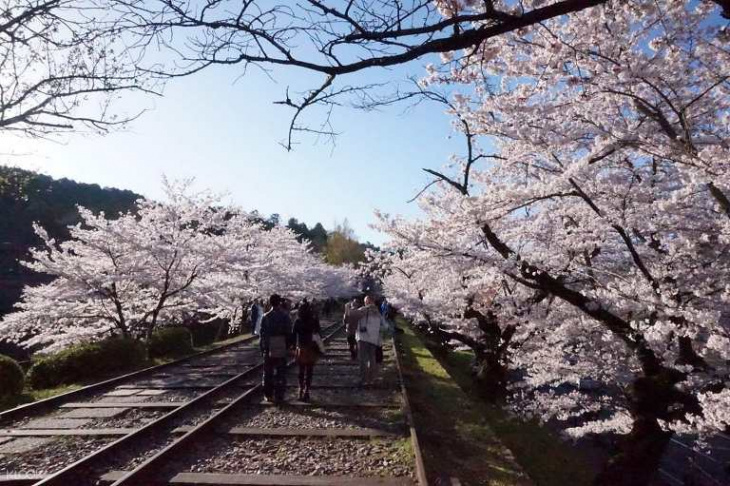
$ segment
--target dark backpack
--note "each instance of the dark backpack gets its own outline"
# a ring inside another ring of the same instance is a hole
[[[272,321],[268,330],[267,347],[268,348],[267,357],[272,358],[287,358],[287,338],[291,331],[288,324],[279,316],[272,316]]]

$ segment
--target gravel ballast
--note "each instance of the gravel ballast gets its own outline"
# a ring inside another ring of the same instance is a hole
[[[330,388],[313,388],[310,392],[311,403],[316,404],[345,404],[350,405],[373,404],[385,406],[395,406],[400,405],[401,401],[398,393],[392,390],[384,389],[354,388],[350,389]],[[290,401],[295,401],[298,397],[298,388],[288,388],[286,397]]]
[[[413,478],[413,463],[411,451],[402,441],[369,440],[326,438],[289,438],[287,439],[237,439],[231,440],[219,439],[193,451],[196,457],[186,469],[190,472],[206,472],[252,474],[273,474],[308,475],[322,476],[327,475],[347,475],[367,477],[397,476]]]
[[[128,449],[118,454],[104,466],[108,470],[130,470],[134,469],[140,465],[145,461],[172,443],[178,436],[160,436],[146,441],[143,446],[132,449]]]
[[[145,409],[129,409],[128,411],[118,416],[110,418],[103,418],[99,419],[81,428],[90,429],[115,428],[140,428],[170,412],[169,411]]]
[[[155,401],[172,402],[185,402],[190,401],[199,396],[203,394],[208,389],[201,388],[199,389],[178,389],[173,391],[169,391],[164,394],[154,398]]]
[[[23,453],[0,455],[0,474],[47,474],[61,469],[110,443],[115,438],[77,438],[64,437],[51,440]]]
[[[359,408],[339,408],[335,409],[292,407],[253,407],[243,411],[237,420],[231,420],[228,426],[233,427],[258,428],[287,428],[310,429],[354,429],[363,428],[380,430],[388,432],[402,432],[405,428],[402,411],[395,409],[378,409],[366,410]]]

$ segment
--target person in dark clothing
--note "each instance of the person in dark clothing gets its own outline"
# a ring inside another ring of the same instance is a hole
[[[299,308],[298,316],[294,324],[294,332],[296,343],[296,359],[299,366],[299,400],[306,402],[310,401],[310,391],[312,380],[314,367],[320,356],[320,349],[314,341],[314,334],[318,335],[321,331],[320,323],[316,313],[310,304],[305,301]]]
[[[256,325],[260,316],[260,312],[261,310],[258,304],[257,300],[254,300],[251,305],[250,310],[251,331],[254,335],[256,332]]]
[[[356,332],[358,319],[350,315],[350,312],[359,308],[359,303],[357,298],[353,298],[353,300],[345,305],[345,313],[343,317],[343,322],[346,328],[348,347],[351,354],[351,360],[357,360],[357,351]]]
[[[268,402],[283,402],[286,384],[286,364],[288,354],[294,343],[294,336],[292,330],[292,324],[289,314],[282,306],[282,299],[278,294],[272,294],[269,300],[272,309],[264,315],[261,325],[260,338],[260,347],[264,360],[263,383],[264,394]]]

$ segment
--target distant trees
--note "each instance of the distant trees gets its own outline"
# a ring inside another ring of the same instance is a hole
[[[0,242],[9,242],[26,247],[40,242],[32,227],[33,222],[39,222],[53,238],[66,239],[69,235],[68,226],[76,223],[80,220],[76,205],[81,205],[112,216],[133,209],[136,202],[141,196],[131,191],[112,188],[103,188],[95,184],[85,184],[66,179],[54,179],[49,176],[13,167],[0,166]]]
[[[320,253],[322,253],[327,244],[328,234],[325,228],[318,222],[309,232],[309,239],[312,244],[314,249]]]
[[[356,264],[365,261],[365,249],[374,247],[368,243],[364,244],[359,243],[347,219],[340,223],[336,223],[332,231],[328,232],[319,222],[310,230],[305,223],[301,223],[295,218],[290,218],[286,226],[297,235],[298,241],[308,241],[315,252],[323,254],[327,262],[333,265]]]
[[[290,218],[286,226],[296,234],[299,241],[309,241],[314,251],[318,253],[324,253],[327,242],[327,232],[320,222],[316,223],[310,230],[307,225],[307,224],[303,222],[299,223],[296,218]]]
[[[353,230],[350,226],[348,220],[344,219],[342,223],[337,223],[332,231],[328,235],[325,257],[327,262],[334,265],[342,265],[346,263],[358,263],[365,260],[364,248],[357,241]]]

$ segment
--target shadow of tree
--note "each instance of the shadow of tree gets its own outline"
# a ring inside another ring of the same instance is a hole
[[[441,366],[410,329],[406,328],[405,333],[398,337],[404,364],[404,375],[424,456],[429,482],[435,484],[444,477],[456,477],[465,485],[523,485],[532,484],[528,476],[516,461],[510,450],[503,445],[468,397]]]

